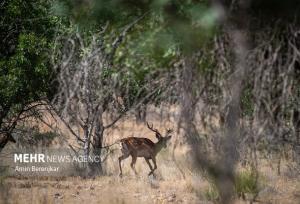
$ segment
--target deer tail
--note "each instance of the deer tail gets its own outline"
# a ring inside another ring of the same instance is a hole
[[[103,146],[100,148],[108,148],[114,145],[119,143],[120,141],[121,140],[117,140],[117,141],[109,145]]]

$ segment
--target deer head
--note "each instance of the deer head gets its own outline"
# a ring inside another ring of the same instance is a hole
[[[166,134],[167,135],[163,136],[161,134],[158,130],[153,128],[153,124],[152,123],[151,127],[147,121],[147,126],[151,131],[155,132],[155,135],[158,140],[158,145],[159,143],[162,147],[166,148],[167,146],[167,141],[170,140],[172,136],[171,137],[171,133],[174,131],[170,129],[167,129]]]

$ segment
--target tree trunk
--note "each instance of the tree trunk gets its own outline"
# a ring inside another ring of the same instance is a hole
[[[83,156],[85,161],[87,161],[89,157],[89,145],[90,147],[89,143],[90,143],[88,127],[86,124],[83,128],[84,133],[84,137],[83,139],[84,143],[83,148]],[[88,175],[90,171],[89,166],[87,162],[83,162],[83,166],[82,166],[85,170],[84,176]]]
[[[102,113],[100,114],[98,114],[98,116],[95,121],[95,132],[93,136],[94,147],[93,150],[93,156],[101,158],[102,153],[103,139],[104,127],[102,117]],[[95,162],[89,163],[91,171],[91,174],[94,176],[103,174],[102,162],[100,158],[99,160],[99,162]]]
[[[296,145],[300,145],[300,113],[296,108],[293,113],[293,125],[295,130],[296,138]]]
[[[146,122],[146,107],[147,106],[143,105],[139,107],[135,110],[135,112],[136,122],[138,123],[142,123]]]

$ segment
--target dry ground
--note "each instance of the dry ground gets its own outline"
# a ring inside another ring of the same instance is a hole
[[[119,204],[140,203],[151,204],[154,203],[166,203],[170,202],[177,203],[198,203],[199,200],[191,189],[189,189],[184,181],[178,181],[175,183],[168,181],[157,181],[150,179],[127,177],[120,179],[116,177],[98,177],[100,178],[92,179],[70,178],[59,180],[41,180],[8,178],[5,182],[7,189],[5,193],[7,195],[5,200],[0,201],[0,202],[15,203],[87,203]]]
[[[62,178],[50,177],[30,177],[30,178],[11,176],[3,180],[0,175],[0,198],[0,204],[4,203],[15,204],[64,203],[70,204],[77,203],[81,204],[86,203],[91,204],[95,203],[106,204],[130,204],[141,203],[145,204],[166,203],[184,203],[188,204],[199,203],[213,203],[207,195],[209,184],[199,173],[197,176],[188,175],[184,180],[176,166],[172,160],[170,147],[158,154],[158,159],[157,179],[149,178],[146,176],[149,170],[145,162],[138,160],[136,168],[140,175],[138,178],[134,177],[130,168],[130,159],[123,162],[124,172],[126,176],[122,179],[118,178],[118,166],[117,159],[120,152],[117,151],[109,156],[105,163],[106,171],[112,175],[108,176],[97,177],[94,179],[85,179],[78,177],[66,177]],[[300,175],[290,175],[288,169],[283,168],[281,176],[277,175],[276,170],[264,162],[260,167],[259,171],[264,179],[264,185],[260,192],[258,199],[259,203],[280,204],[300,204]],[[120,121],[115,128],[108,130],[105,134],[105,144],[111,144],[118,139],[131,136],[143,137],[147,137],[156,142],[156,140],[153,133],[146,128],[145,124],[138,124],[131,118],[127,117]],[[162,116],[152,114],[148,120],[153,123],[156,128],[163,131],[165,127],[174,128],[174,122],[164,122],[160,120]],[[186,167],[185,160],[180,155],[186,155],[186,150],[183,148],[177,150],[177,159],[181,167]],[[67,141],[71,144],[76,144],[65,129],[63,132]],[[168,111],[166,113],[172,113],[171,119],[175,117],[176,111]],[[249,201],[236,200],[236,203],[249,203]],[[180,136],[175,134],[172,143]],[[188,170],[184,170],[186,174],[192,173]],[[46,127],[43,131],[49,131]],[[52,145],[57,147],[59,143]],[[64,130],[61,126],[59,129]]]
[[[94,179],[85,179],[78,177],[54,178],[20,178],[12,177],[5,179],[1,187],[0,199],[0,203],[18,204],[25,203],[31,203],[36,204],[43,203],[87,203],[91,204],[95,203],[106,204],[128,204],[143,203],[147,204],[164,203],[184,203],[188,204],[199,203],[213,203],[205,194],[208,188],[208,182],[200,178],[192,177],[186,180],[180,179],[167,180],[144,177],[136,177],[128,175],[121,179],[116,176],[108,176],[98,177]],[[288,178],[286,175],[278,176],[272,172],[264,172],[265,184],[258,197],[259,203],[280,204],[300,204],[300,181],[296,178]],[[250,203],[238,199],[235,203]]]

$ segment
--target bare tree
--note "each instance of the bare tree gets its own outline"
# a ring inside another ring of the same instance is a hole
[[[39,117],[42,112],[44,109],[44,105],[46,104],[45,100],[40,99],[34,102],[29,102],[25,104],[20,104],[19,107],[15,108],[16,111],[12,111],[13,109],[12,107],[7,108],[5,107],[0,107],[0,152],[5,146],[8,142],[13,142],[14,144],[17,140],[17,138],[14,138],[13,135],[18,124],[19,124],[29,118],[34,117]]]
[[[126,94],[129,92],[126,89],[126,84],[122,84],[122,69],[118,69],[118,72],[113,71],[113,65],[114,55],[119,45],[121,44],[127,33],[134,25],[146,15],[146,14],[127,25],[122,31],[111,43],[105,40],[104,36],[107,32],[108,24],[97,34],[93,35],[90,40],[86,40],[78,31],[66,36],[60,36],[57,40],[56,44],[62,46],[58,46],[54,49],[53,56],[53,64],[58,74],[59,73],[57,81],[59,85],[59,92],[51,103],[54,110],[63,122],[73,136],[77,139],[79,146],[83,151],[83,155],[87,157],[92,154],[97,155],[101,155],[103,138],[105,130],[112,127],[120,119],[131,109],[140,107],[145,101],[154,96],[161,81],[152,80],[152,83],[146,83],[146,87],[141,87],[141,92],[147,90],[147,94],[141,98],[138,93],[130,104],[126,104]],[[101,174],[101,163],[96,167],[89,165],[93,173],[98,171]]]

